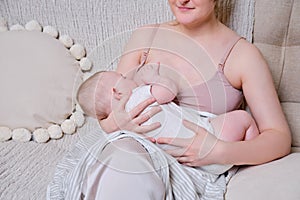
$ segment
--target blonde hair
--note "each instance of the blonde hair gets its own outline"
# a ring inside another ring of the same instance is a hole
[[[100,75],[105,71],[99,71],[94,74],[82,83],[79,88],[77,94],[76,98],[78,103],[86,115],[99,119],[107,118],[108,114],[109,113],[105,113],[105,102],[101,101],[101,95],[105,94],[101,91],[102,88],[98,86],[100,82],[102,76]]]

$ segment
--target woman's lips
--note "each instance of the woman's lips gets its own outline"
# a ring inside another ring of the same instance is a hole
[[[189,11],[195,9],[192,7],[178,6],[177,7],[179,10],[184,12]]]

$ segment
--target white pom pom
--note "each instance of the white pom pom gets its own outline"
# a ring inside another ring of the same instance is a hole
[[[0,17],[0,32],[4,32],[8,30],[7,21],[3,18]]]
[[[33,133],[33,138],[36,142],[40,143],[44,143],[48,141],[50,137],[49,136],[47,129],[39,128],[40,129],[36,129]]]
[[[48,34],[55,38],[59,37],[58,36],[58,32],[54,27],[50,26],[46,26],[43,28],[43,32]]]
[[[31,132],[28,130],[24,128],[16,128],[18,129],[14,129],[12,132],[12,139],[16,141],[25,142],[31,141],[30,140],[32,136],[31,137]]]
[[[63,135],[63,133],[61,127],[58,125],[50,125],[52,126],[48,127],[48,131],[50,138],[54,139],[58,139],[62,137]]]
[[[84,57],[86,52],[85,51],[84,47],[82,45],[78,44],[74,44],[70,49],[71,54],[78,60],[79,60]]]
[[[29,22],[25,24],[25,29],[31,31],[42,31],[42,27],[40,25],[36,20],[31,20],[33,21],[29,21]]]
[[[81,59],[79,63],[81,68],[83,71],[87,71],[91,69],[92,65],[92,62],[87,58],[85,57]]]
[[[1,142],[6,141],[10,139],[11,139],[12,135],[12,131],[7,127],[0,127],[0,140]]]
[[[77,111],[73,113],[70,118],[72,120],[74,120],[77,126],[78,127],[82,127],[85,121],[85,118],[82,112],[78,111]]]
[[[16,25],[12,25],[10,28],[10,30],[25,30],[24,26],[23,26],[19,24],[14,24]]]
[[[70,36],[66,35],[61,35],[59,38],[59,40],[63,43],[66,48],[70,48],[73,44],[73,40]]]
[[[74,120],[68,119],[64,121],[61,125],[62,131],[66,134],[71,134],[75,133],[76,129],[76,124]]]

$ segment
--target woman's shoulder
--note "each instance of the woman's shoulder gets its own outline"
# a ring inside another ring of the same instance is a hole
[[[246,58],[250,58],[257,57],[260,53],[259,54],[259,49],[250,41],[246,40],[246,38],[236,32],[236,31],[221,23],[220,29],[218,33],[219,37],[224,39],[220,39],[221,42],[223,40],[225,44],[229,44],[229,48],[231,48],[230,56],[228,57],[235,57],[239,58],[241,57]]]
[[[233,72],[236,76],[234,77],[243,77],[248,76],[249,72],[259,74],[263,70],[267,70],[268,66],[265,59],[259,49],[252,43],[248,41],[245,38],[241,37],[240,38],[232,50],[226,62],[226,64],[225,71],[227,68],[227,74],[229,70]]]
[[[236,83],[237,86],[241,85],[241,80],[240,78],[244,79],[245,81],[245,77],[253,77],[253,73],[257,78],[260,74],[264,74],[264,72],[268,70],[268,65],[265,59],[259,49],[253,44],[245,39],[241,39],[232,50],[232,51],[227,61],[227,67],[225,67],[225,73],[227,72],[227,76],[231,76],[228,73],[228,71],[232,71],[230,72],[235,76],[231,78],[233,83]],[[241,77],[237,79],[234,78],[234,77]]]
[[[245,38],[241,37],[241,38],[236,45],[237,46],[233,49],[233,53],[234,53],[239,57],[245,59],[252,59],[250,60],[257,59],[261,59],[263,58],[261,53],[259,49],[252,43],[246,40]]]

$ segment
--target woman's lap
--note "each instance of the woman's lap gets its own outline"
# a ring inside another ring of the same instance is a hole
[[[165,191],[164,185],[154,169],[151,158],[145,148],[133,138],[121,138],[123,139],[115,140],[107,145],[99,156],[97,161],[90,168],[84,179],[83,192],[87,199],[98,199],[101,195],[101,199],[157,199],[164,199]]]
[[[223,199],[224,192],[226,188],[226,180],[224,175],[218,176],[210,174],[201,170],[184,166],[179,164],[176,159],[167,154],[154,144],[137,134],[119,131],[108,135],[104,138],[99,137],[99,130],[93,130],[88,135],[78,142],[75,146],[58,164],[53,179],[49,185],[47,191],[47,199],[51,200],[66,199],[82,199],[82,194],[86,195],[86,199],[98,199],[98,195],[103,199],[162,199],[171,200],[185,197],[185,199]]]

